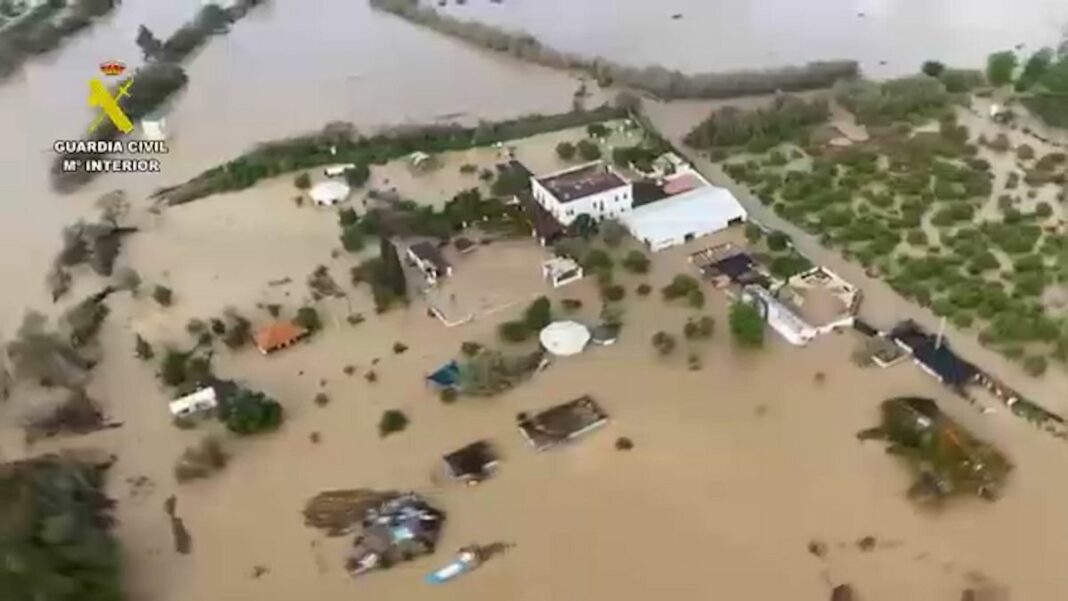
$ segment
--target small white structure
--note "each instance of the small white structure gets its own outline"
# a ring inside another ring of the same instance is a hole
[[[163,117],[156,119],[143,119],[141,122],[142,132],[145,139],[150,140],[166,140],[166,121]]]
[[[432,166],[432,157],[427,152],[417,151],[410,154],[408,158],[412,167],[416,169],[424,169]]]
[[[345,172],[356,167],[355,163],[346,163],[344,164],[336,164],[325,167],[323,172],[326,177],[338,177],[344,175]]]
[[[638,207],[621,217],[621,221],[635,238],[643,243],[652,251],[659,251],[725,229],[731,225],[744,222],[747,218],[747,212],[730,191],[725,188],[708,185]]]
[[[858,288],[851,284],[829,269],[822,267],[816,267],[790,277],[782,288],[777,291],[779,298],[790,295],[785,299],[798,308],[803,318],[821,335],[852,326],[861,300],[861,294]]]
[[[539,339],[543,347],[550,353],[557,356],[570,356],[580,354],[589,342],[591,337],[589,329],[582,324],[572,321],[558,321],[550,324],[541,330]]]
[[[188,417],[195,414],[207,412],[215,409],[218,406],[215,388],[207,387],[173,401],[169,405],[170,412],[176,417]]]
[[[569,258],[563,257],[555,257],[542,263],[542,270],[543,278],[547,280],[554,288],[560,287],[579,280],[585,276],[582,267],[575,261]]]
[[[789,308],[774,297],[769,291],[759,286],[746,286],[742,292],[743,300],[756,304],[761,311],[769,325],[786,340],[795,346],[803,346],[818,336],[817,331]]]
[[[579,215],[587,214],[596,220],[619,217],[631,211],[633,204],[633,185],[602,161],[595,161],[542,176],[531,178],[533,198],[564,226],[570,225]]]
[[[331,180],[317,184],[310,190],[310,196],[317,205],[324,206],[333,206],[347,199],[351,190],[349,186],[343,182]]]

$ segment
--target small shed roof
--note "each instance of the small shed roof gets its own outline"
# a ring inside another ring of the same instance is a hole
[[[456,361],[451,361],[426,377],[428,381],[442,387],[453,387],[458,385],[460,377],[460,370]]]
[[[207,387],[198,390],[192,394],[184,396],[169,403],[169,409],[173,415],[182,415],[213,408],[217,406],[217,396],[214,387]]]
[[[452,476],[456,478],[473,479],[481,479],[485,477],[488,471],[498,463],[498,459],[490,444],[485,441],[477,441],[444,456],[444,460]]]
[[[277,321],[260,328],[254,335],[255,345],[264,353],[279,349],[289,345],[308,334],[306,329],[289,321]]]
[[[333,180],[322,182],[316,185],[311,189],[310,194],[313,201],[320,204],[334,204],[342,201],[346,199],[350,193],[350,187],[341,181]]]

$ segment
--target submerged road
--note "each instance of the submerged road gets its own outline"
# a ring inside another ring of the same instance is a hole
[[[751,218],[767,226],[788,233],[797,249],[815,263],[828,267],[862,289],[864,293],[859,315],[880,329],[887,329],[899,320],[912,319],[934,332],[938,330],[940,319],[932,311],[913,303],[896,292],[884,281],[868,276],[859,264],[847,261],[838,251],[823,246],[817,238],[776,214],[745,187],[732,180],[720,167],[683,143],[684,136],[696,122],[692,117],[694,106],[690,104],[653,102],[646,99],[643,110],[655,128],[667,139],[713,183],[731,190],[748,212]],[[1068,372],[1055,364],[1042,378],[1035,378],[1025,373],[1020,366],[995,351],[981,345],[975,333],[959,329],[947,322],[946,335],[951,346],[964,357],[992,375],[1000,379],[1030,400],[1053,412],[1068,416]]]

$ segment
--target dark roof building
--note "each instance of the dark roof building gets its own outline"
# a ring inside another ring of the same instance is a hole
[[[528,220],[535,235],[543,245],[551,244],[564,235],[566,228],[554,216],[541,205],[535,201],[532,195],[528,190],[518,194],[517,198]]]
[[[478,441],[444,456],[444,462],[449,475],[453,478],[471,484],[476,484],[486,479],[494,468],[498,465],[499,461],[491,445],[485,441]]]
[[[890,333],[889,337],[909,349],[918,364],[948,386],[959,389],[975,381],[980,372],[976,366],[960,357],[950,349],[947,342],[943,339],[940,344],[936,336],[926,331],[914,321],[908,320],[895,327]]]
[[[566,443],[606,424],[609,417],[590,396],[584,396],[568,402],[560,404],[533,415],[522,413],[518,416],[518,427],[523,435],[535,450],[542,451]]]
[[[538,178],[538,182],[550,192],[558,202],[564,203],[628,185],[626,181],[602,162],[596,162],[585,166],[549,176]]]
[[[434,281],[438,278],[445,277],[451,274],[451,266],[445,259],[438,248],[429,242],[424,241],[411,245],[408,250],[408,254],[416,264],[424,273],[428,279]]]

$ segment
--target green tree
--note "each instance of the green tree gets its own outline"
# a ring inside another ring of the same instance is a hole
[[[927,61],[922,64],[921,72],[930,77],[937,78],[947,69],[943,63],[936,61]]]
[[[608,128],[604,124],[600,123],[594,123],[587,126],[586,130],[588,135],[593,138],[599,138],[607,136],[609,132]]]
[[[525,312],[523,321],[529,330],[536,332],[550,324],[552,320],[551,303],[547,297],[541,296],[533,301],[527,308]]]
[[[283,411],[281,405],[261,392],[240,388],[220,403],[219,417],[230,431],[240,435],[247,435],[276,430],[281,424],[283,420]]]
[[[761,240],[763,236],[763,232],[760,227],[753,223],[750,222],[745,224],[745,237],[750,244],[755,244]]]
[[[575,144],[566,141],[558,143],[555,149],[558,157],[563,160],[568,161],[572,160],[575,156],[577,151]]]
[[[1003,51],[991,54],[988,58],[986,71],[987,78],[992,85],[999,86],[1003,86],[1012,82],[1014,72],[1017,66],[1018,59],[1015,53],[1011,51]]]
[[[583,268],[589,272],[605,271],[610,272],[614,266],[614,262],[611,256],[606,251],[599,249],[594,249],[588,252],[582,263]]]
[[[709,316],[703,316],[695,319],[693,318],[688,319],[684,326],[683,332],[686,339],[690,340],[709,339],[713,336],[715,327],[715,322],[713,318]]]
[[[590,215],[584,213],[577,216],[568,227],[567,233],[569,237],[574,237],[581,238],[585,240],[590,240],[597,232],[597,224]]]
[[[346,207],[338,210],[338,222],[340,227],[345,228],[357,224],[359,218],[354,208]]]
[[[729,325],[731,333],[734,339],[740,346],[752,348],[762,347],[764,343],[765,321],[759,310],[751,304],[744,302],[734,302],[731,307],[729,313]]]
[[[585,138],[579,142],[576,147],[579,157],[586,161],[593,161],[601,158],[602,154],[600,147],[594,142]]]
[[[310,177],[308,173],[301,173],[295,177],[294,181],[294,185],[297,189],[302,190],[308,190],[311,186],[311,182]]]
[[[768,248],[776,252],[785,250],[787,247],[789,242],[789,238],[785,233],[778,231],[774,231],[769,234],[768,235],[766,240]]]
[[[163,48],[163,44],[144,24],[140,25],[136,39],[136,44],[142,50],[144,59],[150,59],[157,55]]]

